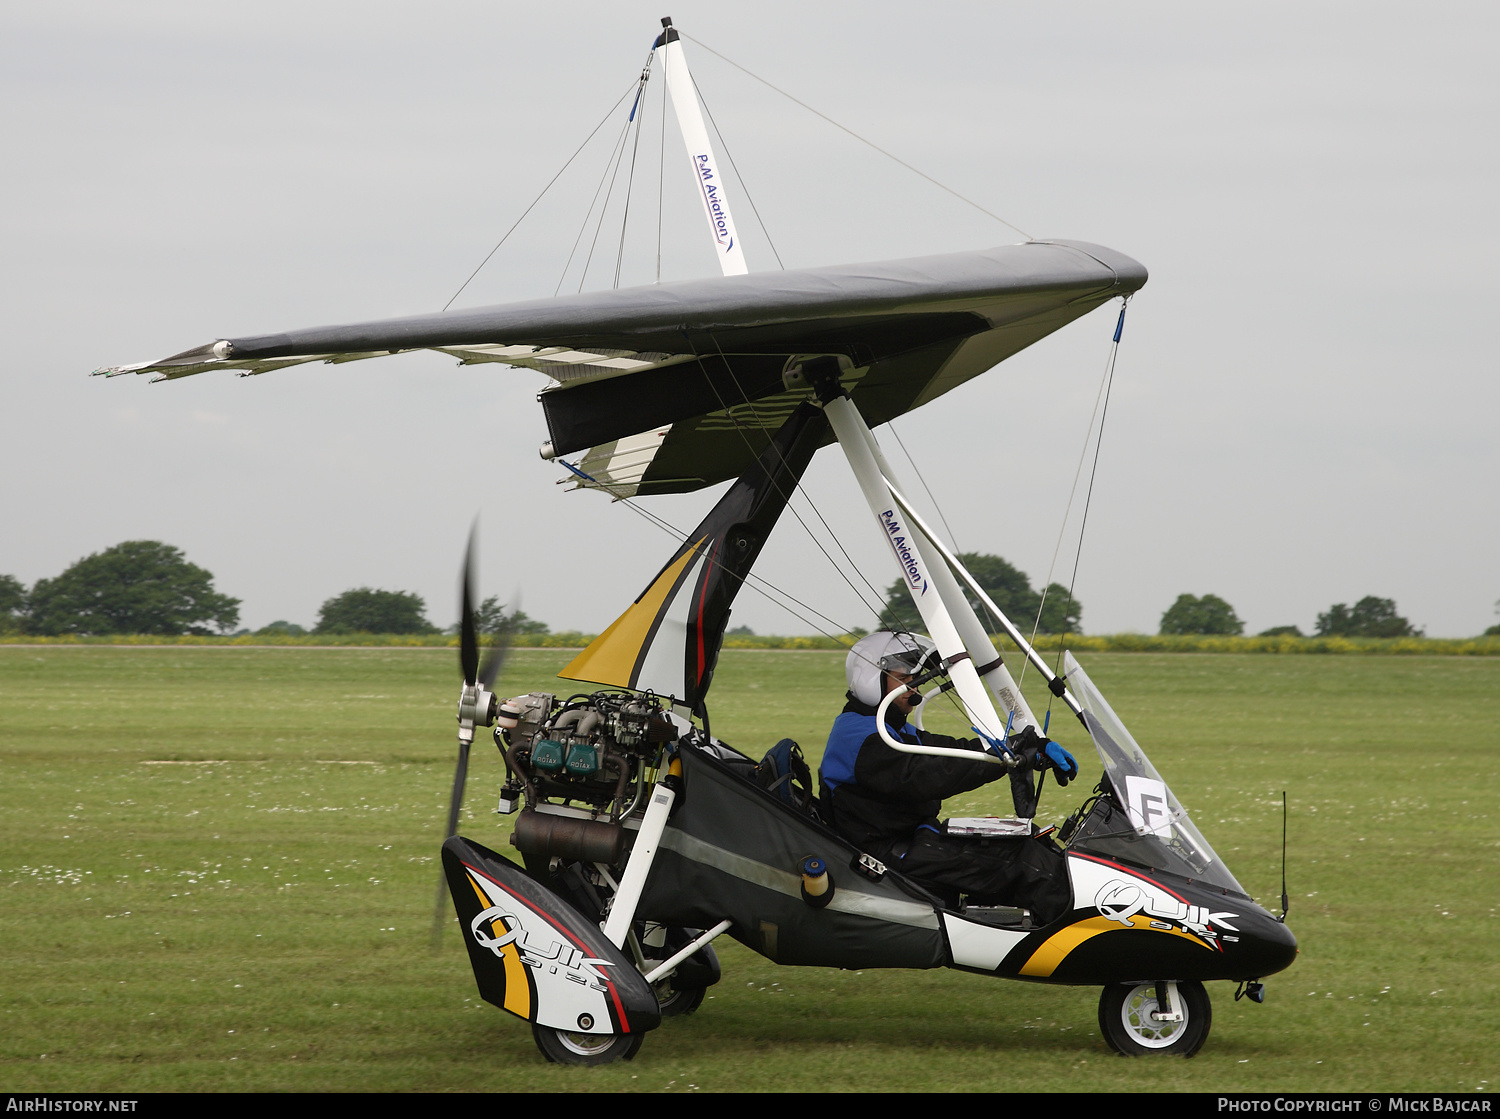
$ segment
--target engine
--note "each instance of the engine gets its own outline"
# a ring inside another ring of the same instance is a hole
[[[557,803],[588,805],[592,817],[614,823],[632,811],[644,795],[646,770],[656,767],[663,746],[677,740],[680,732],[667,713],[665,702],[650,694],[604,691],[573,696],[560,702],[550,693],[532,693],[506,701],[498,710],[496,737],[511,776],[506,789],[513,797],[524,791],[528,808]]]

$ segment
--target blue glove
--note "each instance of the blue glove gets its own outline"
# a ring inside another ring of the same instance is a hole
[[[1043,751],[1044,756],[1055,772],[1058,785],[1064,788],[1078,773],[1078,766],[1074,758],[1057,742],[1048,741]]]

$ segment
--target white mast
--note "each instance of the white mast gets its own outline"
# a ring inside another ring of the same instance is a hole
[[[666,80],[711,234],[720,266],[725,276],[747,274],[748,270],[732,216],[725,190],[726,183],[711,145],[678,34],[668,17],[662,19],[664,30],[657,42],[662,55]]]

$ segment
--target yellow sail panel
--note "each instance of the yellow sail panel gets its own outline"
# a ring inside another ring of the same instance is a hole
[[[678,584],[686,568],[697,555],[704,541],[699,539],[693,546],[686,548],[678,559],[664,568],[657,578],[629,608],[557,675],[561,678],[625,688],[633,687],[636,667],[641,663],[649,641],[656,633],[658,620],[669,605],[672,591]]]

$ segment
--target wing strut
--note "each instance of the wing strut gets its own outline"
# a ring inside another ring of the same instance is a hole
[[[815,387],[836,437],[905,579],[910,593],[943,661],[962,705],[977,732],[994,744],[1004,743],[1012,732],[1036,721],[953,578],[925,533],[915,528],[891,492],[867,424],[838,380],[835,360],[824,357],[804,363],[801,375]],[[1008,696],[1006,714],[999,714],[985,683],[998,695]]]

